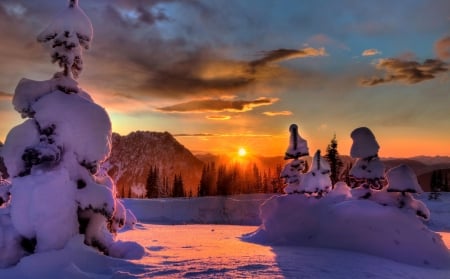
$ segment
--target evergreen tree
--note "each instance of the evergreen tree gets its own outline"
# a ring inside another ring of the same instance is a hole
[[[430,186],[430,190],[429,197],[428,195],[429,200],[435,200],[439,198],[441,190],[442,190],[442,174],[441,170],[434,170],[432,173],[431,177]]]
[[[170,196],[169,185],[169,178],[166,176],[164,176],[162,182],[162,187],[160,187],[159,196],[159,197],[166,198]]]
[[[333,185],[337,182],[339,181],[339,177],[341,170],[343,166],[342,160],[340,158],[337,148],[338,144],[337,141],[336,136],[335,134],[330,143],[327,147],[326,151],[325,158],[329,163],[331,168],[331,173],[330,177]]]
[[[210,195],[211,191],[209,175],[209,168],[210,168],[209,164],[203,167],[202,173],[199,185],[198,194],[198,196],[206,196]]]
[[[284,180],[281,178],[279,174],[281,173],[283,168],[281,164],[277,164],[275,174],[271,181],[272,187],[272,192],[275,193],[283,193],[283,189],[285,186]]]
[[[181,174],[174,176],[173,186],[172,197],[185,197],[184,185]]]
[[[217,194],[222,196],[231,195],[232,193],[232,175],[227,170],[226,166],[221,164],[218,168],[217,175]]]
[[[151,166],[149,172],[147,179],[146,186],[147,194],[147,198],[158,198],[159,196],[159,170],[160,169],[155,166]]]

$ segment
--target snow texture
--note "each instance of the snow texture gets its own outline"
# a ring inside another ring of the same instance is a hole
[[[283,189],[285,193],[289,194],[294,193],[300,193],[303,191],[301,187],[301,183],[303,176],[302,171],[304,170],[305,166],[305,161],[303,160],[295,159],[290,162],[286,164],[280,174],[280,178],[284,178],[287,185],[284,189]]]
[[[379,145],[376,140],[374,135],[370,129],[366,127],[362,127],[352,130],[351,137],[353,141],[350,152],[350,156],[356,158],[365,158],[377,155],[379,150]]]
[[[40,136],[37,123],[34,119],[29,119],[24,122],[11,129],[8,134],[4,145],[2,149],[2,154],[6,168],[10,177],[14,177],[18,176],[21,172],[25,170],[25,163],[22,159],[21,156],[29,146],[32,146],[40,142]]]
[[[309,171],[304,175],[301,183],[301,187],[305,193],[306,193],[320,197],[332,189],[332,183],[330,177],[330,166],[328,162],[324,158],[320,156],[320,150],[317,150],[313,158]]]
[[[422,189],[418,182],[417,177],[411,168],[404,164],[393,168],[389,170],[386,174],[388,182],[387,192],[400,192],[419,193],[423,193]]]
[[[107,112],[101,107],[81,97],[77,94],[66,94],[59,91],[55,91],[42,98],[32,106],[36,112],[35,118],[41,128],[44,129],[53,125],[56,127],[53,137],[56,145],[62,146],[65,152],[73,152],[80,163],[94,164],[96,169],[98,168],[100,163],[106,159],[110,152],[111,148],[111,124]]]
[[[350,250],[387,258],[401,262],[424,267],[446,268],[450,267],[450,256],[447,248],[439,235],[429,229],[416,217],[394,207],[381,205],[373,201],[348,198],[343,195],[330,195],[320,199],[312,198],[301,195],[285,195],[273,197],[261,205],[260,212],[262,224],[257,231],[244,237],[244,240],[269,245],[287,245],[317,247]]]
[[[45,81],[37,81],[22,79],[17,86],[13,100],[14,107],[24,117],[30,118],[9,131],[2,152],[5,165],[11,180],[0,185],[0,208],[3,213],[0,217],[0,248],[4,248],[0,254],[0,266],[4,267],[14,264],[25,255],[63,249],[76,235],[83,234],[85,243],[110,256],[136,259],[144,256],[144,248],[133,242],[116,241],[116,232],[126,224],[133,225],[137,221],[131,213],[130,222],[126,221],[127,211],[116,197],[115,184],[100,165],[109,157],[111,149],[111,122],[105,109],[94,103],[89,94],[80,89],[74,79],[82,68],[81,47],[87,48],[92,38],[92,27],[89,20],[79,7],[77,1],[71,0],[68,8],[61,13],[39,37],[40,42],[52,41],[54,50],[53,59],[66,69],[63,73],[56,73],[52,79]]]
[[[119,233],[118,239],[124,241],[134,240],[146,248],[146,256],[139,260],[131,261],[104,256],[85,244],[83,236],[77,235],[69,241],[63,249],[30,255],[21,259],[17,265],[4,269],[0,269],[0,278],[7,279],[22,278],[26,279],[49,278],[143,278],[164,277],[181,278],[185,277],[204,278],[310,278],[333,279],[362,278],[390,279],[405,278],[420,279],[424,278],[447,279],[450,275],[450,264],[438,270],[425,265],[417,266],[402,263],[385,258],[341,249],[326,249],[313,246],[279,245],[269,246],[240,241],[240,236],[253,232],[257,227],[248,225],[259,222],[257,206],[273,196],[260,194],[223,197],[206,197],[186,199],[127,199],[122,202],[135,213],[139,220],[167,224],[161,225],[137,223],[136,230],[126,230]],[[450,230],[450,195],[443,193],[438,200],[423,200],[432,211],[431,219],[428,223],[435,230],[441,231],[443,238],[450,246],[450,234],[443,232]],[[340,183],[324,199],[334,200],[335,206],[350,200],[344,194],[349,192],[344,183]],[[369,237],[377,237],[373,240],[377,243],[386,238],[380,233],[364,233],[357,236],[366,240],[365,245],[375,246]],[[337,242],[353,224],[349,221],[344,228],[331,237]],[[282,220],[294,214],[292,224],[297,224],[296,213],[291,210]],[[229,218],[225,220],[221,210],[225,202]],[[128,255],[139,252],[140,248],[127,247]],[[208,215],[208,224],[204,224],[201,213]],[[401,236],[405,230],[400,230],[397,239],[403,247]],[[379,207],[363,199],[359,203]],[[396,230],[394,222],[384,230]],[[301,195],[289,195],[289,199],[300,199]],[[329,215],[322,222],[332,221],[333,215]],[[374,210],[373,215],[383,215],[383,211]],[[220,224],[243,224],[247,226],[216,225]],[[398,245],[392,242],[389,247],[394,250]],[[409,220],[411,224],[421,227],[420,223]],[[395,209],[390,207],[380,207],[387,211]],[[201,225],[185,225],[185,223],[201,223]],[[353,204],[351,210],[359,208]],[[319,200],[309,199],[317,204]]]
[[[285,159],[296,159],[299,157],[308,155],[309,153],[307,142],[306,140],[300,137],[298,130],[298,126],[295,124],[291,124],[289,128],[290,136],[289,140],[289,144],[285,154]]]
[[[52,21],[47,28],[38,35],[38,41],[44,43],[50,43],[53,50],[51,55],[54,62],[58,62],[60,66],[64,68],[63,75],[72,78],[77,78],[83,68],[82,51],[89,48],[93,37],[93,29],[90,20],[84,12],[78,5],[78,1],[71,0],[69,6],[62,10]],[[67,93],[72,91],[68,91],[62,90]]]

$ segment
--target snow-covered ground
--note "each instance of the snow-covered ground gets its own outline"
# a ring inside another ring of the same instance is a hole
[[[401,263],[388,259],[350,251],[297,246],[276,246],[262,245],[242,241],[243,235],[253,232],[258,228],[254,218],[258,213],[258,206],[269,196],[261,195],[250,195],[230,197],[212,197],[185,199],[125,200],[126,206],[134,211],[138,219],[146,222],[137,224],[135,229],[123,231],[119,235],[119,240],[136,241],[147,249],[146,256],[139,260],[124,260],[103,256],[96,250],[82,244],[82,237],[74,237],[63,250],[40,253],[23,258],[19,264],[7,269],[0,269],[0,278],[129,278],[166,277],[209,278],[213,277],[230,278],[395,278],[450,278],[450,269],[432,269]],[[425,201],[431,210],[431,219],[428,224],[434,230],[440,232],[447,246],[450,247],[450,195],[443,195],[440,201]]]

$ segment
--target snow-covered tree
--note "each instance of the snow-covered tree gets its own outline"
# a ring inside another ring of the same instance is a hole
[[[384,174],[385,168],[378,156],[379,145],[370,129],[366,127],[361,127],[352,131],[351,136],[353,141],[350,152],[351,157],[357,158],[349,173],[351,182],[350,186],[355,189],[352,191],[354,196],[358,196],[361,198],[369,198],[373,190],[381,190],[385,184]]]
[[[68,8],[63,10],[46,29],[39,34],[37,38],[39,42],[48,44],[52,47],[51,56],[53,63],[57,62],[59,66],[63,68],[62,75],[73,78],[77,78],[83,69],[83,62],[82,55],[83,49],[89,49],[93,36],[93,29],[89,18],[78,5],[78,0],[70,0]]]
[[[313,158],[309,171],[305,174],[303,178],[301,187],[305,193],[317,197],[321,197],[327,193],[332,190],[332,182],[330,178],[331,170],[329,163],[322,157],[320,150],[317,150]]]
[[[1,152],[9,175],[8,188],[11,198],[7,205],[6,211],[1,211],[0,222],[0,235],[6,234],[10,236],[0,238],[0,247],[9,247],[0,254],[0,266],[7,266],[16,263],[21,257],[30,253],[38,253],[62,248],[75,236],[82,233],[86,244],[97,248],[104,253],[116,257],[139,257],[143,255],[143,249],[139,244],[119,242],[115,240],[115,234],[126,222],[127,211],[116,197],[115,185],[101,164],[108,158],[111,148],[111,122],[105,109],[95,103],[89,95],[80,88],[75,80],[82,68],[82,48],[87,48],[92,37],[92,24],[78,5],[78,1],[70,1],[68,7],[62,11],[38,37],[39,41],[53,43],[52,57],[65,69],[62,73],[56,73],[50,80],[40,81],[22,79],[17,86],[13,100],[14,107],[26,120],[10,130]]]
[[[387,171],[386,176],[388,183],[387,192],[392,193],[393,198],[395,199],[394,204],[396,207],[415,213],[419,217],[428,220],[430,215],[430,211],[422,201],[416,200],[412,194],[422,194],[423,191],[417,180],[417,178],[415,174],[411,168],[404,164],[402,164]]]
[[[292,160],[285,165],[280,174],[280,178],[285,179],[286,186],[283,190],[286,194],[300,193],[304,193],[301,187],[303,172],[305,169],[305,161],[299,158],[303,156],[307,156],[309,152],[307,141],[302,138],[299,134],[298,130],[298,126],[295,124],[291,124],[289,128],[290,135],[288,147],[285,153],[284,160]]]

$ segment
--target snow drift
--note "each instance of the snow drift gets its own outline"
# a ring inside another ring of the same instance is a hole
[[[409,211],[399,209],[395,207],[381,205],[371,200],[365,200],[350,198],[343,195],[335,195],[331,194],[321,199],[312,198],[302,195],[292,195],[274,196],[261,205],[260,212],[262,223],[258,230],[242,238],[247,241],[269,245],[289,245],[344,249],[375,255],[414,265],[441,268],[450,268],[450,256],[447,248],[438,234],[428,229],[421,220]]]

